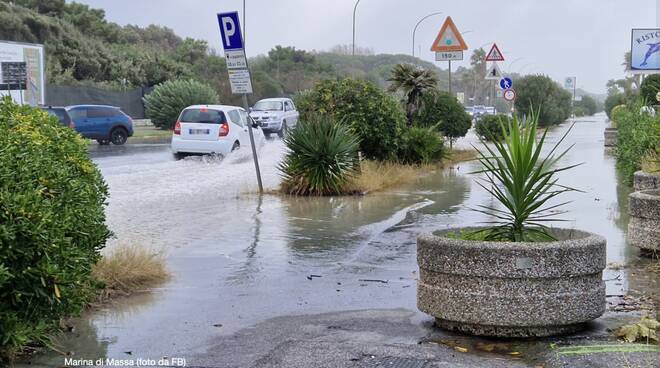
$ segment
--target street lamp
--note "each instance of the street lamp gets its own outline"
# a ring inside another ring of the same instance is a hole
[[[415,54],[415,37],[416,31],[419,25],[426,19],[432,16],[443,14],[442,12],[435,12],[427,15],[423,17],[418,21],[413,30],[412,37],[412,55],[414,58]]]
[[[357,0],[354,7],[353,16],[353,24],[352,31],[353,29],[352,36],[352,56],[355,56],[355,29],[356,11],[357,7],[360,1],[361,0]]]

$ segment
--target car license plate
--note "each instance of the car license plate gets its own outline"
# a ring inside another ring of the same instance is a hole
[[[209,129],[189,129],[189,134],[194,135],[205,134],[209,134]]]

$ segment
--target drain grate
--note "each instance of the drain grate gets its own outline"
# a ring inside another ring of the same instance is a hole
[[[391,357],[376,357],[374,358],[367,358],[361,361],[361,367],[366,368],[422,368],[426,367],[428,361],[424,360],[411,358]]]

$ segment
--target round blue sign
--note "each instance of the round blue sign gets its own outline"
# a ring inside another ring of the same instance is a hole
[[[503,77],[499,82],[500,87],[505,90],[508,89],[510,89],[513,85],[512,79],[508,77]]]

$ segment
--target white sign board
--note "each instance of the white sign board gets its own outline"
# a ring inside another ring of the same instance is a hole
[[[506,101],[511,101],[515,100],[516,96],[516,93],[514,89],[508,89],[504,91],[504,95],[503,96]]]
[[[435,61],[440,61],[463,60],[463,51],[442,51],[440,52],[436,52],[435,55]]]
[[[252,87],[250,75],[249,71],[246,69],[229,69],[228,71],[229,77],[232,93],[237,94],[252,94]]]
[[[19,62],[26,62],[27,83],[23,91],[13,90],[4,81],[0,80],[0,96],[11,95],[12,99],[18,103],[22,102],[33,106],[40,104],[45,104],[45,76],[44,49],[43,45],[0,41],[0,66],[3,62],[8,64]],[[3,72],[0,69],[0,77]]]
[[[566,77],[564,81],[564,88],[568,90],[572,90],[575,88],[576,84],[576,77]]]
[[[456,97],[459,103],[464,104],[465,100],[465,96],[464,92],[457,92],[456,95]]]
[[[493,62],[489,68],[487,73],[485,77],[486,80],[499,80],[502,78],[502,74],[497,62]]]
[[[227,69],[247,69],[247,62],[245,53],[243,49],[239,50],[225,50],[226,65]]]
[[[631,38],[631,68],[630,72],[635,73],[660,73],[660,29],[656,28],[651,29],[632,29]]]
[[[502,98],[503,96],[503,90],[499,89],[501,90],[496,90],[496,97],[498,98]]]

